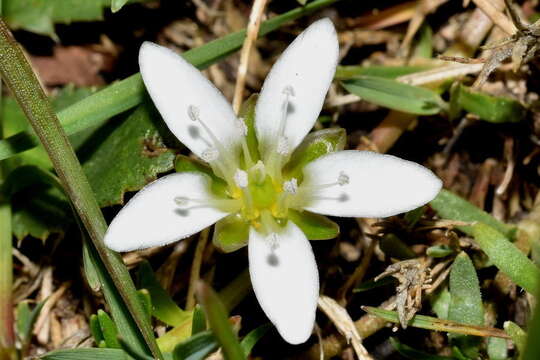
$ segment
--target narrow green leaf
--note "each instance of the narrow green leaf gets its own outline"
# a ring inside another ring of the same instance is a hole
[[[193,311],[192,328],[192,335],[195,335],[206,330],[207,329],[206,318],[206,317],[202,308],[199,304],[196,304],[196,305]]]
[[[538,360],[540,356],[540,307],[537,303],[532,318],[529,322],[528,327],[528,332],[525,350],[522,354],[521,359],[524,360]],[[535,293],[538,299],[540,295],[540,290]]]
[[[154,360],[154,358],[142,352],[131,344],[131,343],[127,342],[120,336],[118,337],[118,341],[120,344],[122,349],[131,357],[136,360]]]
[[[450,305],[451,297],[450,293],[446,287],[429,298],[432,307],[433,313],[434,311],[438,318],[443,319],[448,319],[448,314]]]
[[[451,299],[448,312],[448,319],[465,324],[480,325],[484,325],[484,313],[479,282],[474,266],[471,260],[465,252],[461,252],[455,259],[450,272],[450,291]]]
[[[127,354],[122,350],[118,349],[96,348],[81,348],[79,349],[74,349],[56,350],[48,353],[41,356],[40,359],[47,360],[101,360],[105,359],[110,360],[129,360]]]
[[[189,338],[192,334],[193,311],[188,312],[189,316],[186,320],[179,325],[170,330],[156,340],[159,346],[159,348],[165,353],[174,351],[175,346]]]
[[[389,338],[390,342],[397,352],[403,356],[408,359],[415,360],[451,360],[455,358],[442,356],[428,354],[417,350],[407,345],[401,343],[395,338]]]
[[[260,326],[248,333],[242,340],[240,344],[243,350],[246,357],[250,357],[249,356],[253,348],[257,343],[273,326],[269,323]]]
[[[104,336],[99,321],[97,314],[93,314],[90,316],[89,323],[90,332],[95,342],[101,348],[100,344],[106,345],[104,340]]]
[[[420,115],[433,115],[442,111],[445,107],[444,101],[439,96],[436,92],[428,89],[405,84],[389,79],[371,76],[359,76],[352,79],[343,81],[342,84],[345,89],[351,93],[358,96],[364,100],[385,107],[403,112]]]
[[[462,109],[468,112],[476,115],[482,120],[495,123],[518,122],[524,119],[527,111],[523,105],[518,101],[510,98],[498,96],[492,96],[485,93],[476,91],[459,83],[451,94],[453,97],[451,100],[458,109]]]
[[[515,323],[511,321],[506,321],[503,326],[505,331],[509,335],[516,346],[517,350],[521,357],[524,353],[527,339],[527,333],[520,327]]]
[[[296,224],[304,233],[309,240],[327,240],[336,238],[339,234],[340,230],[337,224],[323,215],[316,214],[306,211],[300,212],[295,210],[289,209],[288,214],[288,218]]]
[[[480,326],[484,324],[484,311],[481,296],[479,281],[473,264],[471,260],[465,252],[461,252],[454,261],[451,268],[449,285],[450,289],[450,302],[448,310],[448,319],[460,323]],[[478,349],[481,343],[478,338],[462,335],[452,336],[451,339],[467,357],[476,358],[478,355]]]
[[[83,241],[83,268],[86,280],[90,288],[95,292],[99,291],[101,288],[101,284],[98,272],[93,263],[90,257],[88,246],[89,246],[88,242]]]
[[[420,28],[416,37],[416,41],[413,52],[413,57],[420,58],[431,59],[433,55],[433,43],[432,39],[433,35],[433,31],[427,22],[424,22]]]
[[[412,229],[416,224],[422,217],[424,214],[426,210],[426,206],[421,206],[406,213],[404,216],[405,221],[408,223],[408,229]]]
[[[393,79],[402,76],[431,69],[427,66],[357,66],[353,65],[351,66],[338,66],[335,75],[335,79],[340,80],[345,80],[354,78],[358,76],[363,76],[363,75]]]
[[[224,355],[227,360],[241,360],[245,359],[244,352],[238,341],[238,339],[233,330],[228,318],[227,311],[225,307],[215,292],[207,285],[204,282],[200,281],[196,286],[197,297],[204,310],[212,331],[222,348]]]
[[[480,209],[464,199],[447,190],[443,190],[430,202],[430,206],[444,219],[456,220],[466,222],[481,222],[490,226],[510,238],[513,238],[515,233],[515,227],[505,224],[496,219],[484,211]],[[472,234],[472,227],[459,227],[460,230],[468,234]]]
[[[454,249],[447,245],[437,245],[429,247],[426,251],[426,254],[431,257],[436,258],[440,258],[448,256],[455,253]]]
[[[155,277],[154,273],[150,265],[146,260],[140,263],[138,270],[138,275],[140,286],[148,291],[151,297],[152,315],[167,324],[173,326],[178,326],[184,323],[186,320],[191,318],[190,313],[184,311],[178,306],[161,286]]]
[[[123,80],[113,84],[58,113],[58,117],[67,135],[71,135],[96,126],[108,119],[140,104],[145,97],[145,89],[140,74],[138,73]],[[200,47],[188,51],[182,54],[189,62],[201,69],[205,68],[218,61],[230,55],[241,48],[245,38],[246,30],[241,30],[210,42]],[[262,23],[259,33],[261,37],[279,28],[284,24],[332,4],[340,0],[316,0],[305,6],[297,8]],[[0,161],[21,152],[37,146],[40,142],[29,132],[22,132],[0,141]]]
[[[377,281],[371,280],[363,282],[353,289],[353,293],[358,293],[363,292],[387,285],[391,285],[396,286],[398,281],[394,278],[389,276],[380,279]]]
[[[101,330],[101,334],[103,335],[103,339],[105,342],[108,348],[116,348],[120,349],[121,348],[120,344],[118,340],[118,330],[115,324],[112,320],[107,313],[100,309],[97,314],[98,319]]]
[[[191,337],[185,341],[179,344],[174,348],[173,355],[173,360],[202,360],[213,351],[217,350],[218,344],[213,333],[209,331],[203,331]]]
[[[506,274],[514,282],[532,294],[536,294],[539,288],[538,281],[540,278],[540,269],[524,254],[501,233],[493,228],[483,223],[476,223],[472,228],[472,233],[477,243],[499,270]]]
[[[245,124],[247,128],[246,141],[249,152],[253,162],[256,163],[260,158],[258,147],[258,141],[256,136],[255,125],[255,111],[256,105],[258,98],[258,94],[253,94],[243,103],[239,112],[239,117],[243,119]]]
[[[465,324],[447,320],[421,315],[415,315],[408,324],[408,326],[416,327],[431,330],[461,334],[485,337],[498,337],[508,339],[509,337],[504,331],[499,329]],[[393,323],[399,323],[399,317],[397,312],[383,309],[366,306],[362,306],[362,309],[370,314],[375,315]]]
[[[40,302],[35,305],[33,309],[30,309],[29,302],[27,301],[23,301],[18,304],[16,308],[16,329],[17,335],[21,342],[25,345],[30,341],[32,334],[33,328],[38,316],[46,301],[46,300]]]

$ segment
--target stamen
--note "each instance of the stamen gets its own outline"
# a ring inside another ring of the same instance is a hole
[[[265,181],[267,173],[266,170],[264,163],[260,160],[251,168],[250,172],[256,183],[260,185],[261,184]]]
[[[287,137],[283,136],[279,137],[277,145],[277,152],[281,155],[285,156],[289,154],[289,145]]]
[[[247,136],[248,130],[248,129],[245,123],[244,118],[237,118],[235,122],[235,124],[240,131],[242,136]]]
[[[290,180],[283,183],[283,190],[287,193],[294,195],[297,193],[298,189],[298,186],[297,179],[295,178],[290,179]]]
[[[199,199],[191,198],[183,196],[176,196],[173,200],[179,207],[184,209],[198,207],[210,207],[219,209],[223,211],[230,212],[235,212],[240,209],[242,204],[239,200],[235,199],[216,199],[212,198],[208,199]]]
[[[223,145],[211,130],[201,118],[200,115],[200,110],[197,106],[193,105],[189,105],[187,109],[188,115],[192,121],[199,123],[210,138],[213,146],[212,148],[214,149],[209,152],[205,151],[206,154],[202,154],[204,160],[208,162],[212,162],[217,160],[221,154],[222,160],[225,164],[217,164],[221,171],[228,181],[231,179],[231,173],[232,169],[236,168],[236,162],[231,158],[231,154],[227,151]],[[205,155],[210,160],[204,159]]]
[[[301,191],[305,192],[309,192],[311,193],[328,188],[336,186],[343,186],[349,184],[350,180],[350,178],[344,171],[340,171],[336,181],[331,183],[315,185],[304,185],[300,187]]]
[[[243,188],[247,188],[248,184],[248,176],[247,172],[240,169],[238,169],[235,174],[234,177],[235,182],[237,186],[243,189]]]
[[[349,177],[344,171],[340,171],[338,178],[338,181],[337,181],[340,186],[343,186],[349,183],[350,178]]]
[[[218,159],[219,157],[219,152],[217,149],[213,148],[209,148],[205,150],[204,150],[201,156],[204,161],[209,163],[214,161]]]

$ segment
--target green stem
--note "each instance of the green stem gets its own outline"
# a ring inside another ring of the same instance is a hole
[[[0,19],[0,74],[13,93],[19,104],[25,113],[33,129],[38,136],[49,156],[66,192],[70,198],[90,237],[136,323],[153,355],[161,359],[162,357],[154,337],[150,322],[137,295],[135,287],[127,269],[118,255],[104,246],[103,239],[107,226],[89,183],[48,99],[38,81],[21,49],[12,36],[4,22]]]
[[[115,83],[65,109],[58,113],[58,117],[67,134],[71,135],[88,128],[96,126],[114,116],[136,106],[142,102],[145,92],[140,74],[137,73],[121,81]],[[210,42],[200,47],[188,51],[182,54],[189,62],[201,69],[205,68],[237,51],[242,46],[246,33],[245,29]],[[296,19],[333,4],[340,0],[316,0],[305,6],[297,8],[281,15],[275,17],[261,24],[259,36],[263,36],[277,29],[285,23]],[[35,136],[28,132],[21,132],[0,141],[0,160],[8,158],[38,145],[39,141]]]

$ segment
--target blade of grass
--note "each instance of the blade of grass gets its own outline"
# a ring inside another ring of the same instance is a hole
[[[240,344],[236,335],[233,331],[232,327],[228,319],[227,311],[224,305],[221,301],[216,293],[207,285],[203,282],[199,281],[196,286],[196,295],[204,310],[212,331],[216,337],[221,346],[226,359],[229,360],[241,360],[245,359],[244,351]]]
[[[58,113],[58,117],[68,136],[98,125],[110,118],[136,106],[141,103],[145,95],[145,91],[140,72],[113,84],[65,109]],[[205,68],[237,51],[242,45],[246,35],[246,30],[241,30],[210,42],[200,47],[188,51],[182,54],[187,60],[200,69]],[[259,38],[277,29],[286,23],[333,4],[340,0],[316,0],[303,7],[299,7],[262,23],[259,32]],[[39,144],[37,137],[28,132],[21,132],[0,141],[0,161],[32,148]]]
[[[48,154],[67,194],[82,222],[87,230],[94,245],[122,297],[139,328],[148,347],[155,357],[163,359],[155,340],[152,329],[141,303],[137,295],[135,287],[127,269],[118,255],[104,246],[103,239],[107,225],[80,164],[57,118],[51,105],[22,50],[12,36],[4,22],[0,18],[0,74],[14,95]]]
[[[408,324],[409,326],[431,330],[477,336],[486,337],[496,337],[508,339],[510,337],[501,329],[470,325],[442,319],[421,315],[415,315]],[[362,306],[362,309],[370,314],[380,317],[387,321],[395,323],[399,323],[399,318],[397,312],[368,306]]]

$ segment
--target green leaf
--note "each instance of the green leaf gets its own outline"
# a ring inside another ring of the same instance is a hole
[[[41,356],[40,359],[47,360],[101,360],[105,359],[110,360],[129,360],[127,354],[123,351],[119,349],[95,348],[81,348],[79,349],[73,349],[57,350],[53,351]]]
[[[455,358],[442,356],[428,354],[417,350],[407,345],[400,343],[396,338],[389,338],[390,342],[397,352],[407,359],[416,360],[451,360]]]
[[[484,325],[484,313],[479,282],[474,266],[471,260],[465,252],[461,252],[455,259],[450,272],[450,291],[451,299],[448,311],[448,319],[465,324],[480,325]]]
[[[415,226],[417,222],[421,219],[424,214],[426,210],[426,206],[422,206],[407,212],[404,216],[404,219],[408,224],[407,228],[410,230],[411,229]]]
[[[340,80],[345,80],[354,78],[363,75],[386,78],[393,79],[402,76],[411,74],[423,71],[428,70],[432,67],[424,66],[354,66],[338,66],[335,75],[335,79]]]
[[[436,92],[428,89],[404,84],[393,80],[380,77],[368,76],[359,76],[352,79],[343,81],[342,84],[345,89],[351,93],[358,96],[364,100],[385,107],[403,112],[419,115],[433,115],[443,111],[446,105]]]
[[[193,311],[192,328],[192,335],[195,335],[206,330],[207,329],[206,322],[206,317],[202,308],[199,304],[196,304],[196,305]]]
[[[358,293],[367,291],[376,288],[388,285],[393,285],[393,286],[397,285],[397,280],[394,278],[389,276],[380,279],[376,281],[374,279],[367,281],[363,282],[353,289],[353,293]]]
[[[243,350],[246,357],[249,357],[250,353],[251,353],[252,349],[261,338],[272,328],[271,324],[267,323],[260,326],[248,333],[242,340],[240,344]]]
[[[90,316],[89,323],[90,332],[94,340],[94,341],[98,346],[99,347],[105,347],[106,345],[101,327],[97,314],[93,314]]]
[[[537,339],[540,339],[540,307],[537,303],[532,318],[529,322],[528,327],[528,332],[525,350],[522,354],[521,359],[524,360],[537,360],[540,355],[540,341]],[[540,294],[540,290],[535,293],[538,299]]]
[[[113,13],[117,12],[130,0],[111,0],[111,9]]]
[[[414,258],[416,255],[403,241],[394,234],[386,234],[380,241],[380,248],[387,256],[401,260]]]
[[[510,337],[503,331],[499,329],[465,324],[453,321],[421,315],[415,315],[408,324],[409,326],[431,330],[461,334],[488,337],[500,337],[506,339]],[[399,317],[397,312],[383,309],[366,306],[362,306],[362,309],[370,314],[375,315],[390,322],[396,323],[400,322]]]
[[[67,24],[77,21],[93,21],[102,19],[104,7],[109,4],[109,0],[7,0],[3,0],[2,7],[4,17],[12,29],[22,29],[50,36],[56,39],[54,28],[54,23],[62,23]]]
[[[156,178],[157,174],[173,169],[174,154],[164,144],[162,134],[165,130],[162,122],[156,123],[159,117],[153,108],[148,103],[140,106],[118,125],[113,123],[103,128],[96,137],[101,142],[97,144],[97,148],[83,164],[83,168],[91,184],[100,207],[122,204],[125,192],[138,190],[145,186],[148,182]]]
[[[72,135],[86,129],[96,127],[108,119],[140,104],[145,98],[145,90],[141,76],[137,73],[121,81],[115,83],[93,95],[59,112],[58,117],[67,135]],[[245,29],[210,42],[202,46],[183,53],[184,58],[198,68],[203,69],[235,52],[243,45],[246,34]],[[262,23],[259,32],[259,36],[263,36],[279,28],[284,24],[334,3],[339,0],[316,0],[305,6],[297,8]],[[0,140],[0,161],[16,154],[34,147],[39,144],[37,137],[32,135],[28,132],[20,132],[8,138]]]
[[[473,263],[465,252],[461,252],[454,261],[451,268],[449,285],[450,289],[450,302],[448,310],[448,319],[454,321],[465,324],[478,325],[480,326],[484,324],[484,311],[481,296],[479,281]],[[478,356],[478,349],[481,343],[478,338],[460,335],[452,337],[452,342],[456,344],[461,351],[468,357],[475,358]]]
[[[100,309],[97,314],[97,318],[100,326],[102,336],[108,348],[121,348],[120,344],[118,341],[118,330],[115,324],[112,320],[107,313]]]
[[[296,224],[304,233],[309,240],[327,240],[336,238],[340,233],[339,225],[322,215],[316,214],[306,211],[300,212],[289,208],[288,213],[288,218]]]
[[[451,101],[455,108],[452,112],[456,112],[462,109],[476,115],[482,120],[495,123],[518,122],[522,121],[525,117],[527,112],[525,107],[518,101],[507,97],[493,96],[474,90],[459,83],[451,92]]]
[[[191,337],[182,343],[178,344],[174,349],[173,354],[173,360],[200,360],[204,359],[207,355],[214,351],[218,349],[218,344],[214,335],[209,331],[205,331],[197,334]]]
[[[46,301],[44,300],[35,305],[33,309],[30,309],[29,302],[27,301],[22,301],[17,305],[16,310],[16,331],[18,338],[23,345],[23,349],[30,342],[34,325],[41,310]]]
[[[250,225],[244,221],[240,214],[232,214],[218,221],[215,225],[212,242],[215,246],[225,252],[233,252],[247,245]]]
[[[448,256],[455,253],[454,249],[447,245],[437,245],[429,247],[426,251],[426,254],[431,257],[436,258],[440,258]]]
[[[508,353],[507,342],[505,339],[497,338],[489,338],[487,345],[487,353],[490,360],[506,360],[508,357]]]
[[[472,228],[472,233],[477,243],[499,270],[506,274],[512,281],[532,294],[536,294],[539,288],[538,281],[540,278],[540,269],[524,254],[501,233],[493,228],[483,223],[476,223]]]
[[[427,22],[424,22],[420,28],[416,37],[417,37],[416,43],[414,47],[413,57],[431,59],[433,55],[433,43],[432,39],[433,35],[433,31]]]
[[[344,129],[340,128],[331,128],[313,132],[307,135],[306,137],[295,150],[292,154],[290,159],[283,169],[284,176],[288,178],[296,177],[301,179],[303,168],[310,162],[320,157],[329,153],[343,150],[346,144],[346,133]]]
[[[201,281],[196,286],[197,297],[204,310],[212,331],[222,348],[224,355],[227,360],[241,360],[245,359],[244,352],[238,341],[238,339],[233,330],[229,321],[227,311],[225,307],[215,292],[207,285]]]
[[[484,211],[480,209],[464,199],[447,190],[442,189],[436,198],[431,201],[430,205],[442,218],[466,222],[480,222],[490,226],[510,238],[514,237],[516,229],[512,226],[502,223]],[[472,234],[472,227],[459,227],[460,230],[468,234]]]
[[[506,321],[503,326],[505,331],[509,335],[516,346],[520,357],[524,354],[527,338],[527,333],[520,327],[515,323],[511,321]]]
[[[441,319],[448,319],[448,314],[450,305],[451,297],[450,293],[446,287],[441,290],[437,292],[434,296],[430,297],[430,300],[433,312]]]
[[[95,292],[99,291],[101,288],[101,284],[99,276],[98,271],[95,267],[91,259],[87,242],[83,242],[83,268],[85,277],[90,288]],[[100,343],[97,340],[96,343]]]
[[[184,322],[170,330],[156,340],[162,352],[171,352],[174,350],[175,346],[187,339],[191,336],[192,332],[193,311],[188,312],[189,316]]]
[[[148,291],[151,297],[152,311],[152,315],[167,324],[173,326],[178,326],[184,323],[187,319],[191,319],[191,313],[184,311],[178,306],[161,286],[155,277],[155,276],[150,265],[146,260],[140,263],[138,270],[138,275],[140,286]]]

